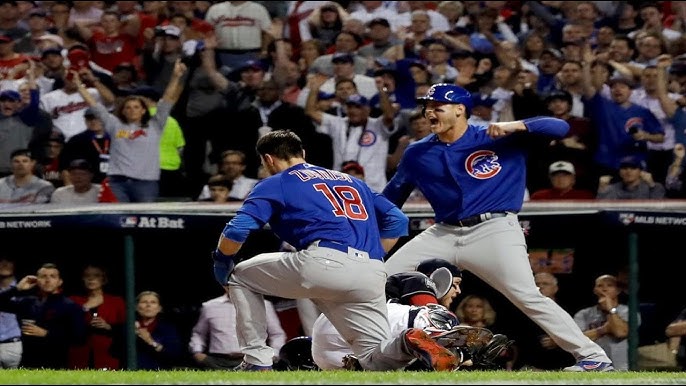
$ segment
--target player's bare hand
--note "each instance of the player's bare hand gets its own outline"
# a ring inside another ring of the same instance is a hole
[[[639,129],[632,135],[632,138],[637,141],[642,141],[647,139],[648,135],[648,133],[644,131]]]
[[[492,123],[488,126],[487,131],[487,135],[493,139],[501,138],[510,134],[517,131],[522,131],[526,130],[526,126],[520,121],[513,122],[502,122]]]

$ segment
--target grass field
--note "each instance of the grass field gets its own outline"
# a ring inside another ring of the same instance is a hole
[[[538,384],[603,384],[607,385],[626,384],[686,384],[686,372],[628,372],[594,373],[534,372],[522,371],[515,372],[495,371],[461,371],[449,373],[425,372],[358,372],[338,371],[316,372],[297,371],[293,372],[264,372],[258,373],[201,371],[75,371],[21,370],[0,370],[0,384],[207,384],[251,384],[255,385],[278,384],[465,384],[507,384],[511,385]]]

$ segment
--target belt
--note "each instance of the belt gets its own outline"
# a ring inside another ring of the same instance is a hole
[[[348,253],[348,246],[343,244],[326,240],[320,240],[318,244],[319,247],[329,248],[337,250],[346,253]]]
[[[512,212],[488,212],[482,214],[476,215],[459,220],[456,222],[444,222],[444,224],[461,227],[470,227],[494,218],[504,217]]]
[[[11,343],[19,342],[21,341],[21,337],[13,337],[15,338],[11,338],[1,341],[0,340],[0,344]]]

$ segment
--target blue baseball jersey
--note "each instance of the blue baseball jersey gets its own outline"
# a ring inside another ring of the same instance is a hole
[[[521,142],[523,133],[516,133],[494,140],[487,135],[487,126],[468,125],[467,129],[463,136],[453,143],[448,144],[441,142],[434,133],[408,146],[405,151],[395,174],[382,193],[400,208],[415,187],[422,192],[433,208],[437,222],[455,223],[468,217],[488,212],[520,211],[522,205],[526,183],[526,150]],[[527,125],[529,132],[562,138],[570,128],[564,120],[546,117],[536,117],[524,121]]]
[[[621,157],[635,153],[645,159],[647,155],[647,149],[642,151],[640,147],[635,146],[636,142],[630,133],[633,128],[642,130],[652,134],[664,133],[664,130],[655,116],[649,109],[632,103],[629,107],[625,108],[598,93],[588,100],[589,114],[596,124],[598,135],[598,146],[595,156],[595,161],[608,167],[618,169]]]
[[[238,233],[246,234],[249,232],[236,232],[230,227],[248,227],[256,230],[268,223],[275,234],[299,250],[304,249],[316,240],[327,240],[367,252],[371,258],[383,260],[385,253],[381,243],[381,237],[399,237],[407,234],[407,219],[398,208],[382,195],[374,192],[362,181],[347,174],[306,163],[301,163],[257,183],[223,233],[234,241],[243,242],[234,236]],[[391,234],[382,234],[385,224],[396,224]],[[401,221],[397,221],[400,215]]]

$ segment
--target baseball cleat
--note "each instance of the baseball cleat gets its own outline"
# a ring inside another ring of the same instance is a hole
[[[459,368],[460,360],[453,353],[436,342],[426,333],[422,329],[413,328],[408,330],[404,333],[404,340],[409,353],[413,355],[425,364],[436,371],[452,371]]]
[[[235,371],[270,371],[272,370],[272,366],[266,366],[251,364],[244,361],[233,369]]]
[[[595,371],[599,372],[616,371],[611,362],[589,361],[583,360],[578,362],[572,366],[566,367],[562,370],[572,372],[578,372]]]

